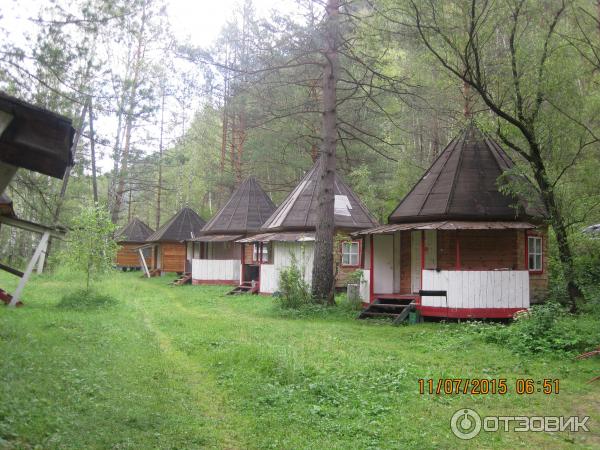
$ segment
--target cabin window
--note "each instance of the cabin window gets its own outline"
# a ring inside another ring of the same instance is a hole
[[[538,272],[542,272],[542,260],[543,256],[542,251],[542,237],[536,236],[528,236],[528,267],[529,271]]]
[[[360,243],[357,241],[342,242],[342,266],[352,266],[356,267],[360,265]]]
[[[253,248],[253,263],[269,263],[269,244],[265,243],[254,243]]]

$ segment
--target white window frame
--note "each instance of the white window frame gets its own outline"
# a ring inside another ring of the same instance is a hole
[[[530,272],[543,272],[543,240],[542,236],[529,235],[527,238],[527,267]],[[531,262],[533,261],[533,267]]]
[[[344,267],[360,267],[361,245],[360,241],[342,241],[341,258],[341,265]],[[356,248],[356,250],[352,252],[352,248]],[[351,251],[348,251],[349,248]]]
[[[253,243],[252,258],[252,263],[258,263],[265,264],[269,262],[269,243],[262,243],[262,252],[261,259],[259,260],[258,250],[260,247],[261,243],[257,242]]]

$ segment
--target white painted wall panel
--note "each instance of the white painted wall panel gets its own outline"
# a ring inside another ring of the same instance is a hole
[[[197,280],[211,280],[238,281],[240,277],[241,264],[239,260],[217,260],[197,259],[193,259],[192,264],[192,279]]]
[[[360,285],[360,297],[363,302],[368,303],[370,302],[370,270],[363,270]]]
[[[422,297],[422,306],[431,306],[457,308],[529,308],[529,271],[447,271],[423,270],[423,290],[447,290],[447,298],[441,297]]]
[[[261,292],[268,293],[272,293],[277,291],[279,287],[279,275],[282,270],[291,266],[294,259],[303,276],[304,280],[310,285],[312,281],[312,274],[314,250],[314,242],[273,242],[273,264],[265,264],[261,265],[260,283],[261,283]]]

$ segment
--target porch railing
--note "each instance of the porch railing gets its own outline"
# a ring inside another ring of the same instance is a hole
[[[193,259],[192,264],[192,280],[207,280],[240,281],[240,276],[241,264],[239,260],[219,260]]]
[[[447,296],[424,296],[421,300],[421,306],[475,309],[476,308],[529,308],[529,272],[524,270],[500,270],[482,271],[468,270],[464,271],[456,270],[423,270],[422,289],[430,291],[446,291]]]

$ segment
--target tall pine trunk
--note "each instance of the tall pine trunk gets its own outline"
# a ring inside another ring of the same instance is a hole
[[[335,284],[333,255],[335,227],[334,220],[334,185],[336,166],[337,121],[337,102],[338,56],[337,52],[339,27],[339,0],[328,0],[326,8],[325,57],[323,80],[322,148],[319,163],[320,175],[318,189],[318,205],[316,233],[312,282],[312,294],[316,301],[333,305]]]

